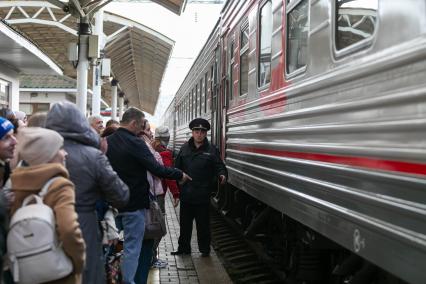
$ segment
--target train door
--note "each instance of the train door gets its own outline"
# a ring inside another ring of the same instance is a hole
[[[222,39],[222,75],[222,86],[224,95],[223,95],[222,118],[222,127],[223,131],[222,138],[222,149],[221,147],[222,158],[225,159],[226,155],[226,141],[227,131],[226,127],[227,123],[227,112],[230,107],[233,98],[234,88],[234,76],[233,71],[235,62],[234,59],[234,45],[235,47],[233,31],[232,33],[229,33],[227,37]]]

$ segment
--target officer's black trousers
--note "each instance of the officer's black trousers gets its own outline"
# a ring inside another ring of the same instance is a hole
[[[180,229],[179,246],[178,250],[184,252],[191,252],[191,240],[193,221],[195,218],[196,224],[197,235],[199,251],[202,253],[210,253],[210,231],[209,208],[209,204],[190,204],[182,202],[180,204]]]

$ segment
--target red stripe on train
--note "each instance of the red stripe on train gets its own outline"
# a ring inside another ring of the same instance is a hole
[[[406,173],[413,174],[426,175],[426,164],[390,160],[386,160],[374,158],[362,157],[340,156],[334,155],[313,153],[295,152],[276,150],[257,148],[251,147],[237,146],[236,149],[242,151],[255,153],[274,156],[294,158],[316,161],[326,162],[336,164],[340,164],[352,166],[368,168],[372,169]]]

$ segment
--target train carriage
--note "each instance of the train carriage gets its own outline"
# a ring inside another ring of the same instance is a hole
[[[215,49],[219,43],[219,21],[214,28],[202,50],[198,56],[194,64],[185,78],[176,95],[171,105],[174,105],[175,111],[175,125],[173,129],[175,130],[175,139],[173,147],[177,151],[190,137],[190,131],[187,126],[191,120],[197,117],[203,117],[211,121],[213,106],[215,104],[214,100],[217,100],[218,94],[217,85],[218,87],[218,65],[219,67],[218,57],[215,53]],[[210,139],[215,138],[215,131],[213,128],[208,137]],[[170,111],[170,106],[166,113]],[[169,123],[169,127],[173,126]]]
[[[299,279],[321,283],[335,279],[357,279],[371,263],[409,283],[426,283],[426,274],[423,270],[426,262],[426,134],[426,6],[423,0],[396,1],[392,0],[278,0],[252,1],[227,1],[218,22],[175,97],[176,125],[176,150],[189,136],[187,125],[192,118],[203,116],[211,121],[213,130],[211,139],[222,151],[229,173],[229,188],[219,190],[214,199],[221,212],[238,219],[248,236],[264,236],[264,247],[279,251],[283,270]],[[379,283],[388,283],[393,276],[382,271],[382,280],[377,280],[377,272],[368,272]],[[351,268],[351,260],[360,264],[359,255],[364,265]],[[322,267],[325,258],[329,265],[328,274]],[[316,262],[320,268],[305,268]],[[302,268],[313,272],[300,275]],[[373,283],[372,278],[368,280],[360,283]]]

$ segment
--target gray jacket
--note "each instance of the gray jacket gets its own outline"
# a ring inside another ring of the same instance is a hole
[[[126,205],[129,199],[129,191],[127,185],[123,183],[111,166],[107,158],[99,149],[100,140],[98,135],[90,126],[86,119],[73,103],[55,103],[48,114],[45,127],[54,130],[60,133],[64,139],[64,147],[68,155],[66,159],[66,166],[69,172],[71,181],[75,184],[76,196],[76,210],[79,216],[79,221],[86,244],[86,268],[83,274],[83,283],[105,283],[103,268],[101,253],[101,239],[99,234],[95,206],[96,201],[102,198],[111,204],[113,207],[120,208]]]

